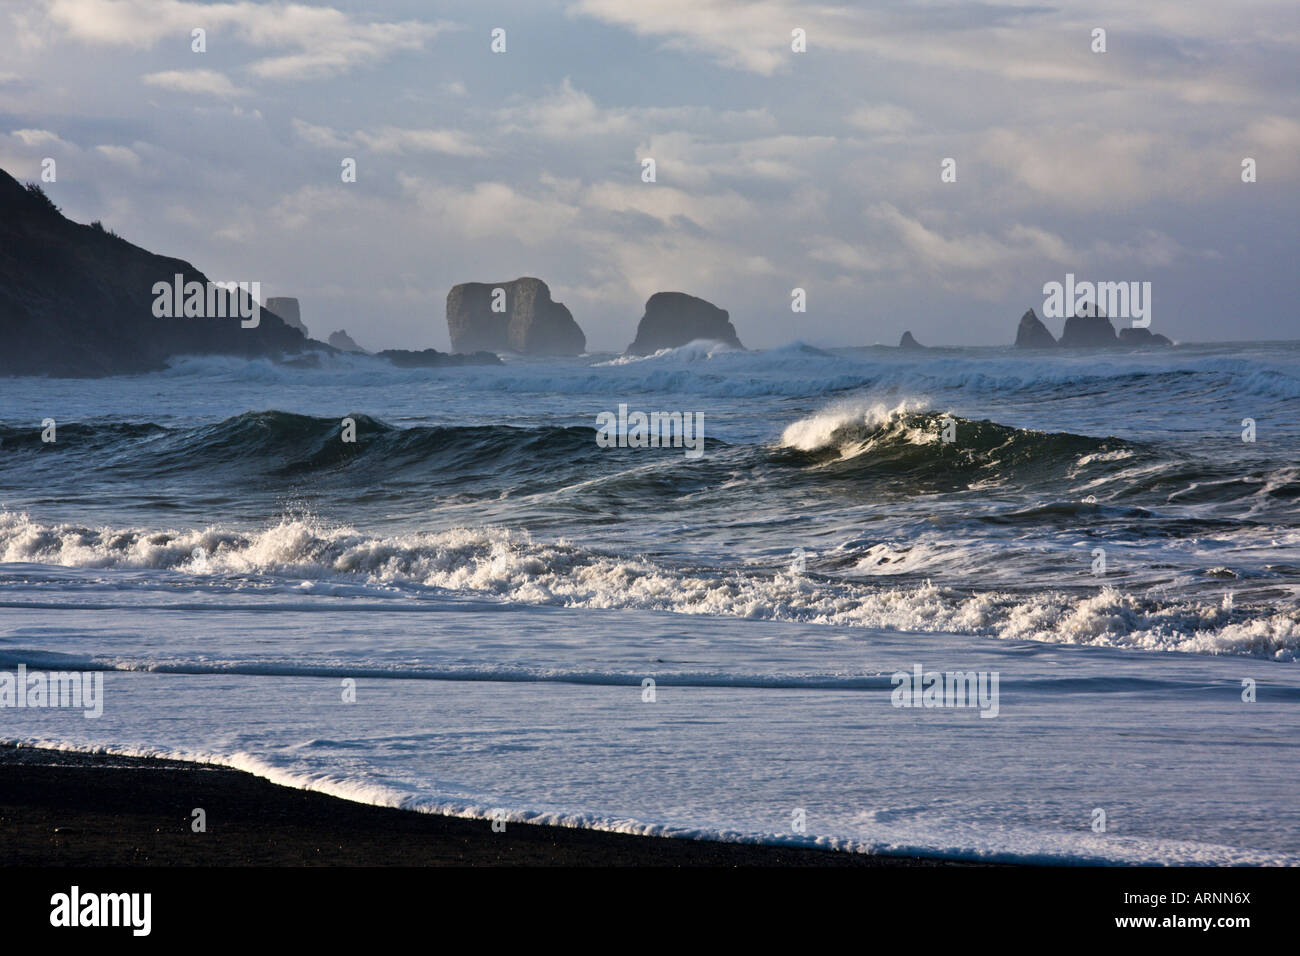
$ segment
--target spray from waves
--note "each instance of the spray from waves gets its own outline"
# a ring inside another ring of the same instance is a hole
[[[161,569],[196,577],[237,577],[261,586],[303,581],[360,583],[385,590],[431,588],[492,595],[509,602],[583,608],[640,609],[919,632],[954,632],[1008,639],[1245,656],[1291,661],[1300,656],[1300,609],[1238,607],[1229,602],[1153,600],[1107,587],[1083,597],[1050,590],[1028,594],[994,591],[973,594],[932,585],[884,588],[792,573],[666,567],[648,560],[587,550],[562,540],[542,544],[525,534],[493,529],[458,529],[437,533],[373,536],[348,527],[327,527],[307,519],[287,519],[261,531],[245,532],[215,527],[184,532],[40,525],[21,514],[0,511],[0,561],[98,569]]]
[[[844,457],[852,457],[844,453],[848,444],[858,442],[862,437],[895,425],[929,410],[929,402],[924,399],[906,399],[892,408],[881,402],[866,403],[844,400],[786,427],[779,442],[780,446],[804,452],[815,452],[831,447],[837,448]],[[927,444],[938,436],[918,436],[912,436],[918,443]]]
[[[923,491],[1023,482],[1042,490],[1054,479],[1074,479],[1089,465],[1113,468],[1137,456],[1145,466],[1158,456],[1145,446],[1115,438],[1097,438],[1063,432],[1044,432],[935,412],[924,399],[906,399],[892,407],[881,402],[841,401],[787,426],[777,444],[780,451],[792,456],[795,462],[829,470],[833,474],[856,480],[873,478],[907,479]]]
[[[768,350],[746,351],[718,348],[715,343],[700,342],[642,357],[595,355],[539,363],[511,361],[502,366],[472,366],[438,369],[401,369],[368,355],[323,356],[320,368],[301,368],[272,361],[213,356],[177,358],[156,377],[175,380],[201,379],[267,385],[273,384],[387,388],[418,385],[519,394],[604,395],[614,389],[626,392],[670,389],[679,394],[722,397],[751,396],[814,397],[867,387],[883,393],[908,389],[971,396],[1052,397],[1068,392],[1121,392],[1134,398],[1148,394],[1152,404],[1181,397],[1200,402],[1215,396],[1236,401],[1245,396],[1271,402],[1300,399],[1300,373],[1290,348],[1261,350],[1248,355],[1226,355],[1210,346],[1086,356],[1025,354],[999,348],[901,355],[895,349],[865,348],[823,350],[798,342]]]
[[[649,355],[633,355],[627,354],[605,361],[596,363],[596,367],[611,367],[647,363],[674,363],[703,361],[728,353],[746,355],[746,350],[736,348],[724,342],[700,339],[678,347],[660,349]]]

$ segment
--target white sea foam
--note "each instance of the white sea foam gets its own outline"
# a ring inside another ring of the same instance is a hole
[[[887,587],[786,573],[678,570],[641,558],[590,551],[564,541],[537,542],[528,535],[499,529],[455,529],[444,532],[373,537],[350,527],[327,527],[307,519],[287,519],[253,533],[215,527],[200,530],[172,531],[40,525],[21,514],[0,511],[0,560],[76,567],[112,569],[166,569],[196,575],[324,581],[351,580],[377,587],[435,588],[492,595],[509,602],[570,607],[641,609],[920,632],[956,632],[1014,639],[1295,660],[1300,650],[1300,610],[1293,606],[1267,611],[1224,608],[1218,600],[1153,601],[1108,586],[1085,598],[1053,590],[1027,594],[989,589],[973,594],[936,586]]]
[[[710,359],[726,353],[746,354],[744,349],[738,349],[724,342],[711,340],[699,339],[678,347],[660,349],[650,355],[636,355],[626,354],[610,360],[595,363],[597,367],[614,367],[625,365],[648,363],[669,363],[692,362]]]
[[[1080,467],[1099,462],[1110,462],[1126,460],[1133,457],[1134,451],[1125,448],[1104,452],[1089,453],[1081,456],[1076,463]]]
[[[780,438],[780,446],[801,451],[814,451],[836,445],[849,457],[848,448],[852,448],[855,454],[865,450],[868,443],[862,441],[862,432],[901,424],[908,416],[929,410],[926,399],[907,399],[893,406],[878,401],[844,400],[831,405],[786,427]],[[906,428],[896,434],[915,444],[927,444],[937,440],[937,435],[912,428]]]

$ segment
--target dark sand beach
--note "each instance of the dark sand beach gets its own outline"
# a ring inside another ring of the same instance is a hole
[[[890,867],[963,865],[921,858],[843,853],[833,851],[639,836],[562,827],[509,823],[505,833],[494,833],[489,822],[372,806],[277,785],[242,771],[170,760],[0,746],[0,830],[3,834],[7,866],[739,866]],[[207,832],[191,832],[191,812],[198,806],[207,812]]]

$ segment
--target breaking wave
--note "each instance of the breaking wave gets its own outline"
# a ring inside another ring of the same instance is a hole
[[[190,587],[197,581],[231,581],[250,587],[346,582],[414,594],[429,588],[492,596],[511,603],[589,608],[628,608],[917,632],[977,634],[997,638],[1295,660],[1300,649],[1300,608],[1235,605],[1230,601],[1199,599],[1170,600],[1104,587],[1083,592],[986,590],[975,593],[928,583],[886,587],[825,577],[759,569],[675,568],[647,559],[585,549],[562,540],[540,543],[527,534],[495,529],[455,529],[447,532],[376,536],[348,527],[327,527],[307,519],[289,519],[253,533],[216,527],[182,531],[38,524],[22,514],[0,511],[0,562],[111,570],[144,569],[172,571]],[[21,567],[7,569],[0,582],[24,575]]]

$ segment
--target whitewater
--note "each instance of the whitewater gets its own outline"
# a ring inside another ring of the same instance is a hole
[[[184,358],[158,374],[97,380],[0,379],[0,667],[103,673],[103,717],[50,709],[0,709],[0,740],[211,761],[361,801],[428,811],[668,835],[991,860],[1184,864],[1300,863],[1296,722],[1300,710],[1300,345],[1277,343],[1033,356],[1005,349],[928,350],[786,348],[743,353],[702,343],[644,358],[509,359],[500,367],[397,369],[365,356],[336,355],[313,369],[221,358]],[[599,447],[596,418],[620,405],[704,415],[704,455],[695,461],[672,449]],[[961,709],[892,707],[892,675],[915,668],[999,674],[998,717]],[[356,423],[357,442],[339,440],[342,419]],[[41,441],[44,420],[56,421],[57,441]]]

